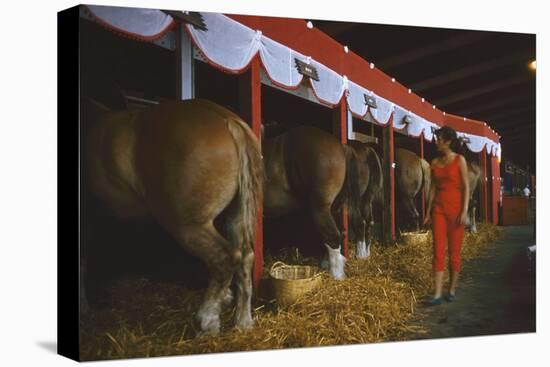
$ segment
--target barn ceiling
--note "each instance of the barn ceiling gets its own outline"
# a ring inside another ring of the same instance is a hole
[[[471,31],[447,29],[339,22],[313,20],[315,26],[370,62],[374,62],[377,67],[442,110],[451,113],[486,122],[500,134],[504,160],[510,160],[535,172],[535,71],[528,67],[530,62],[536,59],[535,44],[535,35],[503,32]]]

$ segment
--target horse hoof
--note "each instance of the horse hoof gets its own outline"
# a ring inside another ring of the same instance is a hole
[[[220,329],[220,320],[219,315],[208,312],[200,311],[197,316],[200,322],[201,330],[200,334],[205,335],[214,335],[219,333]]]
[[[201,330],[201,331],[197,333],[196,337],[199,338],[206,337],[215,336],[219,334],[219,329],[217,330]]]
[[[331,274],[334,280],[345,280],[347,278],[345,274],[343,273],[339,274]]]
[[[219,320],[215,321],[211,319],[210,323],[204,324],[201,321],[201,330],[198,334],[199,337],[206,336],[210,336],[219,334],[220,330],[220,324]]]
[[[236,327],[239,327],[237,328],[245,330],[252,329],[254,326],[254,322],[251,317],[247,317],[243,319],[238,321],[237,320]]]

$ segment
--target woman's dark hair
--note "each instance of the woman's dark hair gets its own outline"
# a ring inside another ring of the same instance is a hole
[[[450,149],[456,153],[464,155],[464,151],[462,142],[459,139],[455,130],[447,126],[443,126],[435,131],[434,133],[437,138],[442,140],[451,142]]]

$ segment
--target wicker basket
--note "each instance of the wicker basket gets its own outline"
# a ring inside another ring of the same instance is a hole
[[[406,232],[401,234],[401,240],[404,244],[409,245],[414,245],[427,240],[430,232],[426,231],[427,232]]]
[[[320,283],[322,274],[318,268],[310,266],[300,265],[288,265],[279,261],[273,264],[270,271],[270,275],[274,288],[276,298],[279,305],[284,307],[292,304],[296,302],[298,298],[316,288]]]

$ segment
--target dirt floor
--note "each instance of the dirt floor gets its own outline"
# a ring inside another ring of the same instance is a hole
[[[534,226],[532,225],[504,227],[503,236],[493,244],[487,255],[468,262],[463,268],[461,283],[457,293],[457,301],[453,303],[444,302],[441,306],[424,307],[420,311],[414,324],[424,326],[429,333],[411,335],[410,340],[423,339],[535,332],[536,328],[536,314],[535,269],[529,271],[529,261],[527,257],[527,247],[535,244]]]

